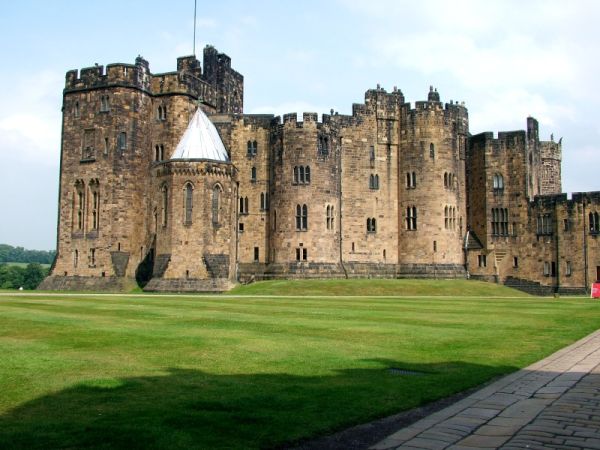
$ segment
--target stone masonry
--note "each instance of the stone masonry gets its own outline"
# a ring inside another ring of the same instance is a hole
[[[204,49],[202,66],[195,56],[177,58],[177,71],[155,75],[141,56],[132,64],[115,64],[68,71],[64,88],[57,258],[42,289],[125,289],[137,283],[148,290],[197,291],[227,290],[236,281],[277,278],[379,277],[471,277],[505,283],[538,293],[585,291],[600,275],[600,192],[561,194],[562,140],[540,141],[537,120],[528,117],[525,131],[470,134],[467,107],[456,102],[443,103],[433,86],[426,99],[411,106],[397,87],[388,92],[380,87],[366,91],[364,103],[352,105],[352,115],[304,113],[300,119],[295,113],[280,116],[243,114],[243,76],[231,68],[231,58],[209,46]],[[198,106],[210,116],[228,152],[230,162],[170,158]]]

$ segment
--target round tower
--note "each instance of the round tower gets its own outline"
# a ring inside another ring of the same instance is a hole
[[[289,272],[289,276],[312,273],[325,275],[339,270],[339,220],[339,178],[337,163],[339,150],[335,133],[328,124],[317,123],[317,113],[304,113],[303,122],[298,122],[295,114],[284,115],[283,123],[273,135],[273,176],[271,190],[271,252],[270,259],[272,272]]]
[[[454,102],[444,105],[440,101],[439,93],[431,86],[427,101],[416,102],[414,110],[408,104],[403,113],[400,126],[399,187],[399,256],[400,272],[434,275],[437,271],[441,275],[446,271],[448,276],[455,272],[464,264],[462,245],[465,229],[465,154],[468,129],[468,116],[465,106]]]

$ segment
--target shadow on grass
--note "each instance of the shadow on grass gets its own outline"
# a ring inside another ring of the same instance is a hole
[[[0,417],[0,449],[20,448],[258,448],[281,447],[303,438],[331,433],[346,427],[398,412],[451,394],[515,369],[510,367],[492,367],[461,363],[410,365],[395,361],[375,359],[368,362],[373,368],[340,370],[324,376],[301,376],[282,374],[245,374],[217,375],[195,370],[171,369],[167,375],[93,380],[31,401],[13,409]]]

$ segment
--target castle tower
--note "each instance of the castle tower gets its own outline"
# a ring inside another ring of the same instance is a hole
[[[220,73],[219,77],[209,79],[203,75],[198,61],[192,56],[177,59],[178,71],[164,74],[151,74],[148,62],[141,57],[136,58],[135,64],[114,64],[75,70],[67,71],[63,100],[63,118],[57,247],[57,257],[50,275],[43,284],[43,289],[126,289],[133,284],[140,271],[140,265],[150,257],[154,244],[152,211],[148,202],[152,188],[150,169],[167,158],[174,150],[196,108],[199,98],[205,111],[215,112],[218,107],[225,112],[238,111],[242,109],[243,77],[230,68],[230,58],[218,53],[211,60],[212,70]]]
[[[551,141],[540,141],[541,153],[541,195],[557,194],[562,192],[561,173],[562,145],[562,137],[558,142],[554,142],[553,136],[551,136]]]
[[[466,231],[465,170],[465,154],[468,131],[468,115],[465,106],[452,102],[443,106],[439,99],[439,93],[431,87],[427,101],[417,102],[414,109],[405,108],[400,126],[399,187],[399,221],[398,258],[401,272],[417,274],[420,270],[435,271],[440,267],[458,271],[465,260],[462,249],[463,238]]]
[[[202,110],[198,108],[177,147],[169,159],[152,166],[151,205],[155,242],[152,278],[144,289],[149,291],[203,291],[226,290],[235,278],[236,254],[235,208],[237,196],[237,174],[216,129]]]
[[[290,276],[312,273],[324,273],[339,272],[339,199],[340,185],[338,164],[339,150],[335,129],[328,124],[318,123],[316,113],[304,113],[303,122],[298,122],[296,113],[284,115],[283,124],[277,125],[272,137],[272,179],[270,249],[270,271],[278,273],[286,273]]]

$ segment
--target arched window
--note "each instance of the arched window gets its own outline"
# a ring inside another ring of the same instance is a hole
[[[193,185],[189,182],[185,184],[184,191],[184,225],[188,225],[192,224],[193,202]]]
[[[299,169],[299,181],[300,183],[304,183],[305,181],[305,170],[304,166],[300,166]]]
[[[160,148],[159,156],[159,160],[161,161],[165,159],[164,154],[164,145],[161,144],[159,148]]]
[[[435,158],[435,147],[433,143],[430,143],[430,158],[433,159]]]
[[[73,229],[77,231],[83,231],[84,227],[85,207],[85,184],[83,180],[77,180],[75,184],[75,188],[73,200]]]
[[[156,145],[155,148],[155,161],[160,161],[160,150],[158,145]]]
[[[79,118],[80,114],[80,108],[79,103],[80,102],[76,101],[74,107],[74,116],[75,118]]]
[[[162,197],[162,225],[163,227],[167,226],[168,220],[168,189],[167,185],[163,185],[161,189]]]
[[[497,173],[493,175],[493,189],[495,194],[499,194],[503,193],[504,187],[504,182],[503,175]]]
[[[268,193],[261,193],[260,196],[260,209],[264,211],[264,210],[268,210]]]
[[[445,206],[444,211],[444,225],[445,229],[448,229],[449,227],[449,217],[448,206]]]
[[[445,172],[443,176],[444,180],[444,188],[448,188],[448,174]]]
[[[256,167],[252,167],[251,170],[251,181],[256,181],[257,177],[257,172]]]
[[[214,227],[218,226],[220,218],[220,195],[222,191],[221,185],[217,184],[213,187],[212,196],[212,222]]]
[[[297,166],[294,166],[293,173],[293,182],[294,184],[298,184],[299,182],[299,171]]]
[[[311,180],[310,166],[306,166],[305,169],[305,177],[304,182],[307,184],[309,184]]]
[[[92,191],[92,229],[96,231],[99,227],[99,194],[97,190]]]

